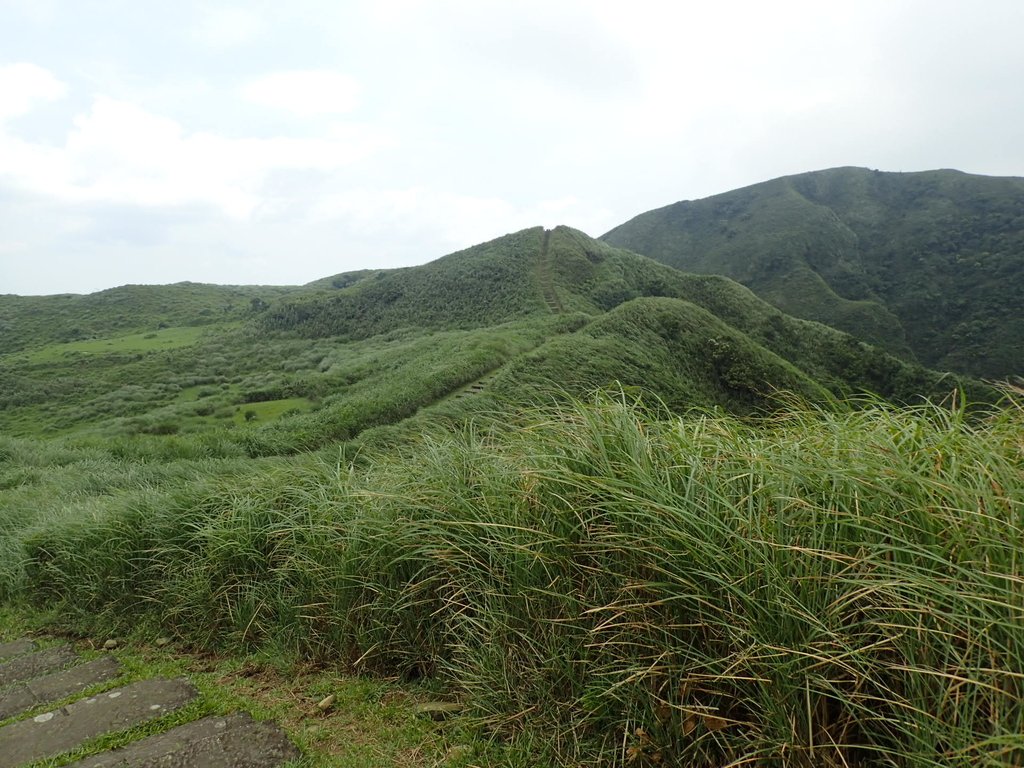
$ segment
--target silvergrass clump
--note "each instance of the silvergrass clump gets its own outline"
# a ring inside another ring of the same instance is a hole
[[[404,450],[347,465],[295,463],[261,474],[243,473],[174,497],[170,506],[111,507],[87,520],[44,528],[29,542],[31,591],[88,610],[115,605],[121,622],[148,612],[195,643],[266,645],[389,675],[441,677],[466,701],[473,718],[493,736],[545,747],[536,760],[569,765],[1013,765],[1024,749],[1024,441],[1024,400],[1011,392],[1002,410],[970,418],[962,407],[896,408],[869,400],[849,409],[800,407],[755,423],[719,415],[657,416],[634,401],[608,397],[525,415],[515,424],[480,425],[426,435]]]

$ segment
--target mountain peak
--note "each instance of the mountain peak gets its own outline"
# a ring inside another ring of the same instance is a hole
[[[1024,335],[1020,298],[1024,293],[1024,178],[978,176],[951,169],[900,173],[845,167],[792,175],[696,201],[680,202],[640,215],[607,233],[602,239],[688,272],[720,274],[736,279],[788,313],[830,325],[932,367],[989,378],[1024,373],[1019,341]]]

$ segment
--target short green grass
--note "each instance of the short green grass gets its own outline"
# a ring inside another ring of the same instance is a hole
[[[203,327],[177,327],[144,332],[109,338],[92,339],[45,346],[22,354],[31,363],[46,362],[73,355],[112,354],[137,354],[178,348],[196,343],[210,329]]]
[[[254,422],[268,422],[290,413],[302,413],[307,412],[312,408],[313,404],[308,398],[297,397],[242,404],[236,407],[232,422],[238,425]]]

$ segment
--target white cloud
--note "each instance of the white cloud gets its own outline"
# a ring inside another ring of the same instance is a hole
[[[848,164],[903,170],[954,166],[966,171],[1021,175],[1024,159],[1019,133],[1024,107],[1013,96],[1024,74],[1024,48],[1017,43],[1024,16],[1021,0],[985,0],[983,12],[968,12],[962,0],[863,0],[856,2],[729,0],[713,3],[601,0],[377,0],[373,2],[189,0],[171,4],[0,0],[0,241],[28,244],[24,256],[0,255],[0,267],[34,274],[36,289],[50,289],[68,259],[87,265],[92,286],[172,278],[168,271],[147,275],[145,262],[173,263],[176,279],[293,281],[374,264],[415,263],[527,225],[566,223],[596,235],[646,209],[812,168]],[[237,266],[257,253],[276,273],[245,272]],[[204,261],[226,265],[230,255],[239,261],[223,273],[205,271]],[[0,291],[15,285],[0,274]]]
[[[229,138],[208,132],[188,133],[177,121],[150,112],[135,104],[100,96],[95,99],[89,112],[76,116],[64,147],[51,147],[0,134],[0,174],[12,178],[18,186],[34,192],[76,202],[109,202],[152,206],[202,204],[215,206],[231,217],[247,218],[261,205],[263,185],[269,173],[283,169],[309,169],[329,173],[368,156],[383,147],[387,139],[369,128],[353,125],[337,125],[324,137]]]
[[[360,89],[359,83],[353,78],[340,72],[318,70],[305,70],[274,73],[252,81],[242,88],[242,97],[253,103],[290,112],[302,117],[352,112],[358,104]]]
[[[54,0],[5,0],[7,9],[19,14],[34,24],[50,24],[58,14]]]
[[[437,255],[487,240],[508,232],[539,225],[550,227],[567,221],[582,229],[607,216],[607,212],[588,208],[585,202],[571,196],[541,200],[527,205],[519,205],[500,197],[459,194],[423,187],[398,189],[355,189],[323,196],[312,209],[309,219],[316,224],[335,221],[358,236],[389,237],[395,241],[413,241],[417,239],[438,244]]]
[[[0,123],[28,113],[38,104],[62,99],[67,93],[67,86],[47,70],[34,64],[23,62],[0,66]]]
[[[255,11],[249,8],[204,6],[200,10],[200,20],[192,32],[193,39],[208,47],[218,49],[233,47],[251,42],[262,36],[268,25],[264,18]]]

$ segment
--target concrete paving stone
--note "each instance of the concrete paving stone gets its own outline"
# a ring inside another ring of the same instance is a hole
[[[180,708],[195,698],[199,693],[187,680],[150,679],[77,701],[65,707],[8,725],[0,729],[0,768],[15,768],[32,761],[52,757],[75,748],[100,735],[125,729],[164,715]]]
[[[37,677],[69,666],[78,658],[76,653],[70,645],[61,645],[18,656],[0,665],[0,688]]]
[[[95,684],[112,680],[120,673],[121,665],[114,657],[104,656],[88,662],[26,681],[0,691],[0,721],[39,706],[58,701],[81,691]]]
[[[275,723],[253,721],[245,712],[231,715],[208,717],[147,738],[135,743],[72,764],[69,768],[230,768],[275,768],[301,755]]]
[[[37,646],[33,641],[26,639],[20,639],[0,644],[0,662],[35,650]]]

